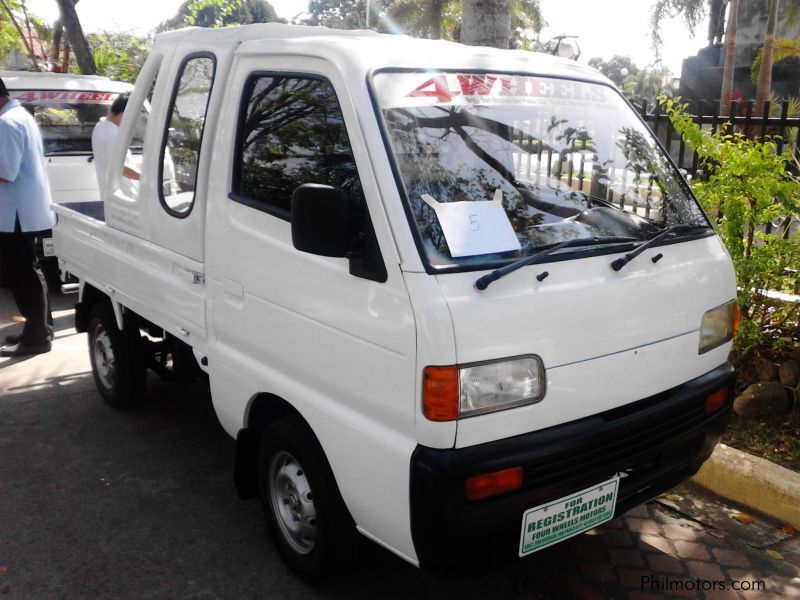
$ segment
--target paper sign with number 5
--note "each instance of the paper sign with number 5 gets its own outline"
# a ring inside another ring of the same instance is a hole
[[[494,199],[490,201],[468,201],[441,203],[428,194],[423,194],[422,199],[435,211],[449,248],[451,256],[455,258],[521,250],[521,246],[517,237],[502,205],[502,191],[498,189],[495,193]]]

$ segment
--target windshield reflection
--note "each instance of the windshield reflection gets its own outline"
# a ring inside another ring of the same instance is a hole
[[[706,221],[696,202],[683,191],[679,178],[648,130],[619,96],[609,88],[588,83],[523,77],[514,78],[528,93],[514,95],[505,84],[485,85],[472,95],[451,91],[464,76],[448,73],[447,95],[437,86],[435,95],[403,94],[397,91],[426,89],[415,84],[431,74],[379,73],[374,79],[387,132],[405,191],[431,264],[441,266],[489,263],[526,256],[545,246],[585,237],[625,236],[645,240],[678,223],[705,225]],[[494,197],[500,189],[505,213],[520,242],[521,251],[453,258],[436,213],[420,198],[426,193],[440,203],[487,201]],[[557,90],[559,94],[530,96],[531,90]],[[398,83],[398,78],[409,78],[408,84]]]

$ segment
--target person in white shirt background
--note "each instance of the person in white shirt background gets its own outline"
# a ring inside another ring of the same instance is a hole
[[[15,100],[11,100],[8,90],[0,78],[0,258],[5,266],[7,283],[18,309],[25,320],[23,331],[18,335],[7,336],[5,346],[0,347],[0,356],[27,356],[51,351],[52,331],[48,329],[49,308],[46,283],[36,256],[36,237],[53,226],[50,189],[46,173],[41,133],[32,115]]]
[[[95,125],[92,135],[92,148],[94,164],[100,190],[104,190],[108,174],[108,164],[115,140],[128,100],[127,95],[121,95],[111,104],[108,116],[103,118]],[[133,162],[130,151],[128,151],[123,169],[123,189],[130,197],[136,197],[138,191],[136,182],[140,177],[139,172],[132,168]]]

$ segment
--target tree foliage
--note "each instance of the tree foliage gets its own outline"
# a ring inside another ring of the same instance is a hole
[[[421,38],[461,40],[462,2],[455,0],[375,0],[370,2],[370,28],[389,33],[401,33]],[[366,28],[366,0],[310,0],[308,16],[299,21],[304,24],[325,26],[342,29]],[[537,34],[545,24],[541,11],[539,0],[511,0],[511,47],[525,47],[525,31],[532,31]]]
[[[98,74],[106,76],[119,81],[134,82],[152,46],[152,38],[137,36],[131,33],[121,33],[106,31],[101,33],[89,34],[88,40],[93,49],[94,57]]]
[[[607,77],[631,99],[636,100],[645,100],[650,104],[655,103],[660,96],[666,93],[666,82],[670,74],[669,70],[663,65],[656,63],[643,68],[638,67],[630,56],[614,55],[611,59],[605,60],[599,57],[591,58],[588,62],[589,66],[597,69]]]
[[[535,50],[540,49],[540,45],[533,38],[538,35],[547,24],[540,7],[540,0],[511,0],[511,38],[509,47],[514,49]]]
[[[678,16],[682,17],[691,33],[696,29],[697,25],[701,23],[710,10],[714,10],[716,5],[720,4],[720,0],[656,0],[651,9],[651,38],[653,50],[658,54],[663,43],[660,33],[660,26],[663,21]]]
[[[176,29],[188,26],[209,27],[220,27],[244,24],[272,22],[286,22],[279,18],[271,4],[265,0],[185,0],[179,7],[175,16],[161,24],[156,30],[161,31]]]
[[[386,4],[386,13],[388,20],[388,24],[382,24],[380,29],[390,29],[397,28],[396,33],[404,33],[418,38],[441,39],[459,39],[462,12],[461,3],[450,0],[432,0],[428,1],[410,0],[394,0]]]
[[[790,224],[800,218],[800,182],[788,169],[794,161],[791,149],[778,154],[776,141],[770,139],[763,141],[749,138],[724,126],[715,132],[703,130],[685,111],[687,105],[664,97],[662,102],[676,130],[697,154],[707,177],[693,183],[694,191],[706,211],[716,218],[717,230],[732,258],[736,269],[742,324],[735,346],[740,360],[767,340],[776,341],[782,328],[796,322],[800,308],[797,304],[775,302],[766,294],[770,291],[793,293],[800,267],[800,233],[791,231]],[[773,234],[766,234],[764,225],[769,222],[780,223]]]
[[[775,38],[775,44],[773,54],[773,64],[789,59],[800,59],[800,38],[793,39],[782,37]],[[757,51],[757,53],[751,67],[751,79],[754,83],[758,83],[759,73],[761,68],[763,48]]]
[[[16,13],[19,11],[20,7],[18,0],[5,0],[0,6],[0,59],[4,59],[12,49],[22,48],[22,42],[18,33],[9,16],[5,12],[6,8]]]
[[[313,26],[324,26],[339,29],[358,29],[366,27],[366,0],[310,0],[308,10],[308,16],[300,20],[300,23]]]
[[[39,70],[39,61],[31,38],[39,33],[42,28],[42,34],[46,33],[43,23],[28,12],[25,0],[0,0],[0,58],[5,57],[13,48],[23,48],[28,55],[33,70]]]
[[[668,68],[658,63],[643,68],[633,75],[629,75],[624,83],[623,90],[628,97],[639,100],[645,100],[650,104],[654,104],[660,96],[667,94],[669,90],[667,83],[670,73]]]
[[[594,57],[588,60],[588,65],[598,70],[611,80],[616,86],[622,89],[628,77],[637,75],[641,71],[630,56],[614,55],[611,59],[605,60],[600,57]]]

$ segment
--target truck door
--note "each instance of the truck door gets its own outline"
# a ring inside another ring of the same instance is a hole
[[[137,81],[136,90],[129,101],[115,145],[111,165],[123,165],[122,139],[129,140],[134,130],[133,116],[137,115],[146,101],[147,91],[152,90],[151,110],[146,127],[141,177],[132,185],[115,172],[109,173],[108,189],[103,191],[107,224],[111,227],[142,239],[144,243],[130,244],[131,251],[138,254],[126,288],[133,290],[119,301],[195,347],[205,351],[206,326],[204,244],[207,174],[212,120],[209,116],[215,104],[215,80],[219,67],[215,53],[193,47],[193,43],[187,42],[171,49],[168,55],[158,48],[150,56]]]
[[[208,161],[208,153],[204,151],[204,141],[210,145],[212,119],[208,118],[218,60],[213,52],[181,47],[182,60],[178,61],[175,70],[161,74],[167,78],[169,85],[159,90],[159,114],[155,117],[160,124],[160,143],[153,174],[157,176],[147,205],[149,240],[201,264],[204,260],[204,234]]]
[[[396,250],[362,138],[355,109],[338,72],[321,59],[242,56],[236,61],[213,162],[207,271],[213,333],[210,337],[211,386],[217,415],[230,434],[242,427],[248,399],[260,391],[275,394],[292,403],[310,424],[322,443],[347,504],[362,528],[379,538],[389,539],[388,529],[403,519],[380,519],[376,513],[408,515],[408,460],[414,447],[415,325]],[[350,197],[353,217],[365,241],[360,259],[328,258],[295,250],[291,233],[291,199],[293,191],[304,182],[338,186]],[[354,494],[369,480],[372,494]]]

